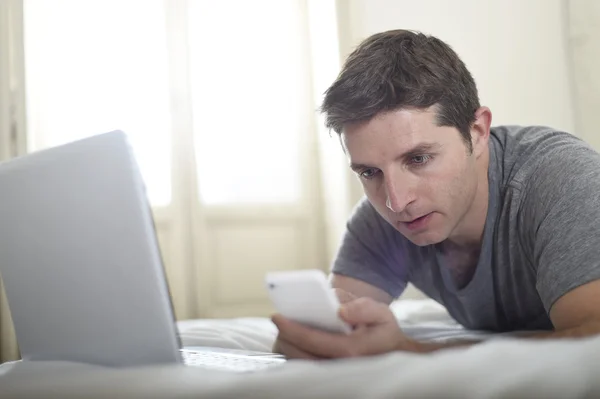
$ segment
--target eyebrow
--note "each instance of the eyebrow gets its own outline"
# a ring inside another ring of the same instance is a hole
[[[397,159],[403,158],[401,159],[407,160],[415,156],[422,155],[422,154],[437,150],[441,147],[439,143],[419,143],[396,158]],[[364,169],[371,168],[373,167],[364,164],[358,163],[350,163],[350,168],[354,171],[358,171]]]

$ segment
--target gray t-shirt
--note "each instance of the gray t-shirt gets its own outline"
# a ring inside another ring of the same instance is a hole
[[[492,128],[489,144],[490,158],[489,171],[489,203],[480,256],[472,280],[463,288],[458,290],[436,244],[420,247],[410,242],[381,217],[366,199],[359,203],[350,219],[333,267],[333,272],[362,280],[384,290],[394,297],[398,297],[409,282],[445,307],[456,320],[467,328],[497,331],[553,329],[548,313],[555,301],[570,290],[600,277],[600,155],[587,144],[574,136],[544,127],[503,126]]]

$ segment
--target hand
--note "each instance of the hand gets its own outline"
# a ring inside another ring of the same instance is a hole
[[[321,359],[365,356],[381,354],[397,350],[419,351],[419,344],[405,335],[399,327],[395,316],[387,305],[376,301],[370,298],[365,297],[348,301],[340,307],[340,318],[356,328],[348,335],[330,333],[304,326],[278,315],[273,316],[272,320],[279,329],[278,344],[279,352],[290,358]]]
[[[358,298],[357,296],[349,292],[342,289],[337,288],[333,289],[337,297],[340,304],[344,304]],[[280,341],[279,334],[275,342],[272,351],[275,353],[280,353],[285,355]]]

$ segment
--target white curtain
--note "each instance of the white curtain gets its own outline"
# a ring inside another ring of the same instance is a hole
[[[22,49],[14,44],[22,41],[22,33],[20,21],[21,17],[20,0],[7,0],[0,2],[0,162],[24,152],[24,120],[23,93],[16,89],[23,82],[12,72],[16,69],[22,69]],[[0,275],[0,362],[15,359],[19,357],[17,342],[12,320],[4,290],[4,285]],[[4,261],[0,253],[0,262]]]

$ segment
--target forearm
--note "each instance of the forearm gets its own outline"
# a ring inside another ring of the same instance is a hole
[[[580,338],[589,337],[600,334],[600,321],[591,321],[576,327],[544,332],[537,332],[517,334],[517,336],[522,338],[541,339]]]
[[[410,350],[411,352],[422,353],[427,353],[434,352],[439,350],[446,349],[462,347],[468,347],[476,344],[482,341],[468,340],[452,340],[454,341],[440,342],[419,342],[415,341]],[[407,350],[403,348],[402,350]]]
[[[529,332],[515,333],[514,338],[533,339],[558,339],[581,338],[589,337],[600,334],[600,321],[596,321],[586,323],[580,326],[559,330],[543,332]],[[434,352],[439,350],[460,347],[467,347],[482,342],[474,340],[456,340],[454,341],[440,343],[430,342],[414,342],[408,347],[400,348],[399,350],[408,350],[412,352],[423,353],[427,353]]]

